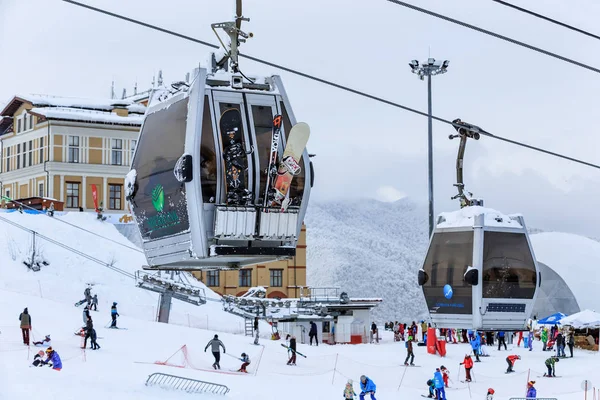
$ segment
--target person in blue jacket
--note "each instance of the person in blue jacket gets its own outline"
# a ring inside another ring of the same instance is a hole
[[[476,362],[480,362],[479,356],[481,343],[481,338],[479,334],[477,332],[475,335],[475,339],[470,342],[474,354],[476,358]]]
[[[376,386],[374,382],[370,379],[364,375],[363,374],[360,378],[360,384],[361,392],[359,396],[360,400],[364,400],[366,394],[370,394],[371,400],[376,400],[376,399],[374,395],[376,391]]]
[[[115,302],[113,302],[113,304],[111,308],[111,315],[112,321],[110,327],[111,328],[117,328],[117,318],[119,315],[117,309],[117,303]]]
[[[529,381],[527,387],[528,385],[528,389],[526,397],[528,399],[536,399],[536,390],[534,386],[535,382],[536,381]]]
[[[60,358],[58,354],[54,351],[52,347],[48,347],[46,350],[46,354],[47,358],[46,359],[43,363],[49,365],[53,370],[60,371],[62,368],[62,363]]]
[[[440,370],[440,368],[436,368],[436,371],[433,378],[435,388],[437,392],[437,400],[446,400],[445,391],[444,387],[445,387],[442,374]]]

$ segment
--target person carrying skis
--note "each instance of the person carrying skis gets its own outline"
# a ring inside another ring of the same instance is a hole
[[[97,294],[93,294],[95,295],[92,298],[91,306],[90,307],[90,311],[93,307],[94,311],[97,311],[98,299]]]
[[[60,371],[62,368],[62,363],[60,358],[56,351],[54,351],[52,347],[48,347],[46,350],[46,355],[47,357],[45,361],[42,362],[46,365],[49,365],[53,370]]]
[[[499,352],[501,349],[501,345],[504,345],[505,350],[507,350],[507,346],[505,340],[505,332],[503,331],[499,331],[498,334],[498,348]]]
[[[440,368],[441,372],[442,372],[442,376],[444,384],[445,388],[449,387],[448,383],[449,377],[449,371],[446,367],[442,365]]]
[[[376,390],[376,386],[373,381],[364,375],[363,374],[360,378],[360,384],[361,392],[359,396],[360,400],[364,400],[366,394],[370,394],[370,396],[371,400],[376,400],[375,395],[374,397]]]
[[[28,308],[24,308],[24,311],[20,314],[19,318],[20,322],[20,328],[22,332],[23,343],[28,346],[29,346],[30,338],[29,332],[31,329],[31,317],[29,313],[28,312]]]
[[[509,355],[506,359],[508,366],[506,373],[514,372],[513,368],[516,361],[516,360],[520,360],[522,358],[518,355]]]
[[[552,377],[556,377],[555,372],[555,362],[559,362],[559,358],[555,356],[552,356],[545,361],[545,364],[548,370],[548,372],[543,374],[545,375],[543,376]]]
[[[117,328],[117,317],[121,316],[118,314],[117,307],[117,302],[113,302],[111,309],[111,315],[112,321],[110,327],[111,328]]]
[[[212,365],[215,370],[217,369],[221,369],[220,366],[220,347],[224,348],[223,349],[223,353],[227,353],[224,344],[218,339],[218,335],[216,334],[215,334],[213,339],[209,341],[204,350],[206,353],[206,351],[210,345],[211,349],[213,355],[215,359],[215,361]]]
[[[353,387],[353,383],[352,379],[349,379],[347,382],[343,393],[344,399],[348,400],[349,399],[354,399],[355,396],[356,398],[356,394],[354,391]]]
[[[433,379],[436,391],[437,391],[437,400],[446,400],[444,384],[442,373],[441,374],[440,368],[436,368]]]
[[[46,335],[44,339],[41,341],[34,341],[33,344],[35,346],[51,346],[51,340],[50,335]]]
[[[407,355],[405,360],[404,365],[407,366],[409,365],[408,361],[410,357],[410,365],[414,367],[414,356],[413,349],[412,336],[409,336],[408,340],[405,342],[405,346],[407,350]]]
[[[296,338],[295,336],[291,336],[288,347],[288,354],[291,350],[291,356],[288,361],[286,365],[296,365]]]
[[[526,398],[529,399],[535,399],[537,394],[534,385],[537,382],[533,381],[529,381],[527,385],[527,391]]]
[[[464,361],[459,365],[464,365],[466,374],[466,377],[465,382],[471,382],[471,370],[473,367],[473,361],[470,355],[465,355]]]
[[[238,371],[238,372],[242,372],[247,373],[246,367],[249,365],[250,365],[250,360],[249,356],[245,353],[242,353],[241,355],[240,362],[241,360],[243,364],[242,365]]]
[[[315,339],[316,345],[317,346],[319,345],[318,341],[317,326],[315,322],[314,321],[310,321],[310,328],[309,332],[310,344],[312,347],[313,338]]]

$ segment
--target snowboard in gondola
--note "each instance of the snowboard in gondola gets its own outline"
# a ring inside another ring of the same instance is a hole
[[[274,189],[273,189],[277,175],[278,168],[277,164],[278,160],[279,140],[281,131],[282,117],[281,115],[277,114],[273,119],[272,138],[270,155],[269,160],[269,164],[266,170],[267,178],[264,201],[264,206],[267,207],[270,201],[272,201],[274,193]]]
[[[223,146],[223,157],[225,165],[226,193],[226,205],[245,205],[250,201],[252,194],[247,188],[246,178],[248,162],[247,157],[254,150],[246,151],[243,145],[244,140],[242,116],[239,110],[235,108],[231,108],[224,111],[220,119],[219,124]]]

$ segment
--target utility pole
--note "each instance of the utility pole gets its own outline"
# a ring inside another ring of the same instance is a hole
[[[420,66],[418,60],[412,60],[409,64],[413,73],[417,74],[422,81],[426,75],[428,79],[428,178],[429,212],[429,236],[431,237],[434,227],[434,204],[433,181],[433,154],[432,121],[432,100],[431,79],[433,75],[436,75],[446,73],[449,61],[445,60],[441,63],[432,58],[427,58],[429,59]]]

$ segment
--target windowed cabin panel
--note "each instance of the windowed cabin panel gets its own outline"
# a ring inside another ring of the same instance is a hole
[[[200,156],[200,174],[202,189],[202,196],[204,204],[215,203],[217,196],[218,168],[219,162],[216,151],[215,138],[213,130],[209,97],[205,95],[203,111]]]

